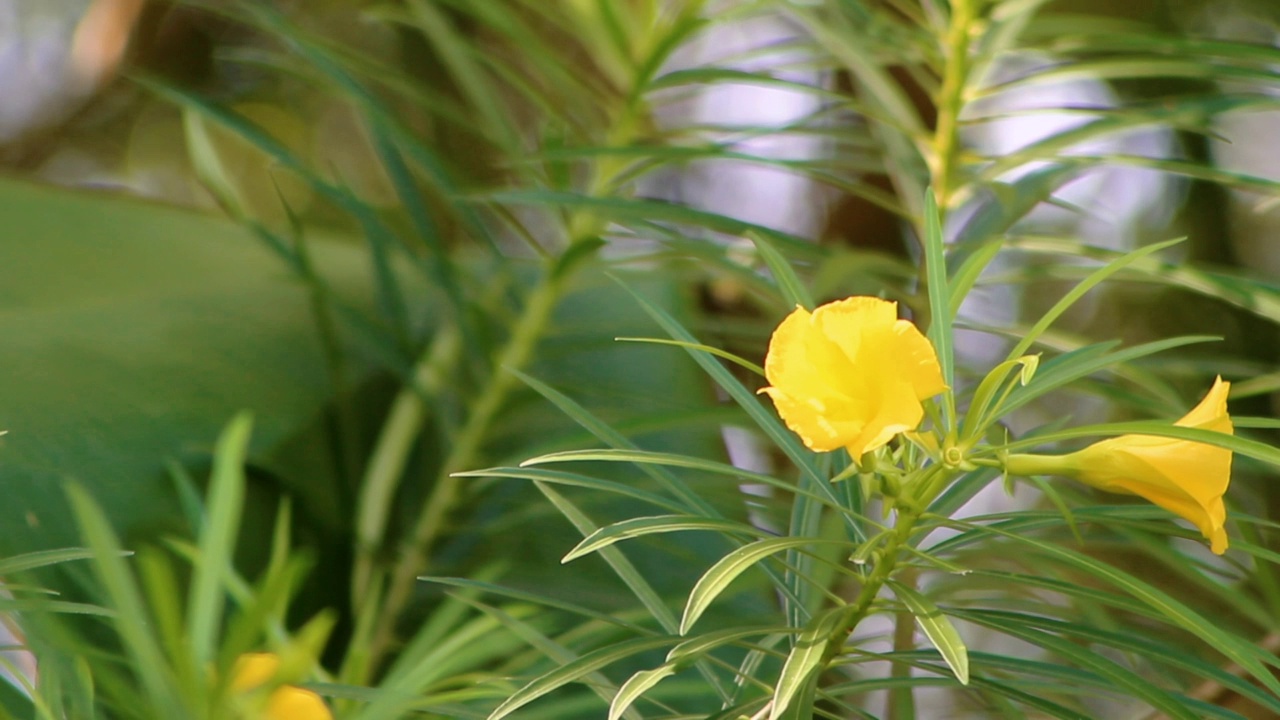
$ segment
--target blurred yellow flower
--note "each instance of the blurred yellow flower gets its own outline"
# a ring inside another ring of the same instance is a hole
[[[1214,445],[1178,439],[1144,435],[1125,435],[1096,443],[1074,453],[1062,456],[1010,455],[1005,462],[1007,471],[1017,475],[1058,474],[1069,476],[1108,492],[1137,495],[1191,522],[1209,541],[1213,552],[1220,555],[1229,547],[1225,528],[1226,512],[1223,497],[1229,485],[1232,457],[1232,451]],[[1227,398],[1230,385],[1219,377],[1204,399],[1175,425],[1232,434],[1233,426],[1227,410]]]
[[[818,307],[812,313],[798,306],[774,331],[766,357],[765,372],[770,385],[759,392],[769,394],[783,420],[814,451],[831,451],[845,447],[854,459],[889,442],[896,434],[916,428],[924,416],[922,401],[946,390],[934,348],[912,323],[897,318],[897,304],[872,297],[855,296]]]
[[[332,720],[332,714],[320,696],[311,691],[288,685],[283,685],[271,691],[261,709],[260,720]],[[280,667],[280,660],[276,655],[268,653],[253,653],[240,656],[236,662],[231,689],[241,692],[248,692],[268,684],[275,679]]]

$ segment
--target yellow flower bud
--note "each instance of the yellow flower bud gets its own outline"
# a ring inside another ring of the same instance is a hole
[[[844,447],[854,459],[887,444],[895,435],[918,427],[924,415],[922,401],[946,390],[934,348],[912,323],[898,318],[896,303],[860,295],[824,305],[811,312],[798,306],[773,333],[765,363],[765,374],[771,385],[760,391],[769,395],[785,423],[814,451],[831,451]]]
[[[260,720],[332,720],[332,714],[320,696],[311,691],[288,685],[283,685],[271,691],[261,709]],[[242,692],[249,692],[271,682],[279,672],[280,660],[276,655],[268,653],[252,653],[241,656],[236,663],[232,680],[232,689]]]
[[[1213,552],[1220,555],[1229,547],[1225,529],[1226,511],[1223,497],[1229,485],[1232,457],[1232,451],[1214,445],[1172,438],[1144,435],[1125,435],[1096,443],[1072,454],[1055,457],[1013,454],[1006,459],[1006,471],[1016,475],[1057,474],[1069,476],[1105,491],[1139,496],[1191,522],[1209,541]],[[1234,429],[1225,405],[1230,385],[1219,377],[1205,398],[1175,425],[1232,434]]]

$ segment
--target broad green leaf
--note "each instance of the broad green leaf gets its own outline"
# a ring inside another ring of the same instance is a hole
[[[292,280],[282,262],[235,225],[219,219],[113,196],[99,196],[2,180],[0,184],[0,209],[8,239],[0,245],[3,300],[0,388],[6,400],[0,410],[0,428],[10,431],[1,441],[0,494],[10,499],[0,505],[0,557],[80,544],[61,486],[68,478],[80,481],[122,535],[134,536],[186,531],[182,512],[168,476],[169,461],[206,459],[212,442],[229,418],[247,408],[259,418],[249,456],[299,495],[299,507],[322,526],[341,527],[346,520],[334,467],[326,461],[327,435],[317,423],[333,393],[306,286]],[[311,242],[314,259],[333,289],[349,299],[369,292],[362,250],[318,237]],[[362,382],[370,376],[368,355],[360,355],[349,366],[352,381]]]
[[[731,535],[744,535],[763,538],[769,534],[752,526],[730,520],[677,515],[632,518],[600,528],[587,537],[577,546],[564,556],[561,563],[566,563],[623,540],[653,534],[697,530],[718,532]]]
[[[887,580],[889,586],[914,617],[925,634],[944,659],[962,685],[969,685],[969,661],[967,648],[959,634],[951,623],[938,607],[927,597],[910,587],[893,580]]]

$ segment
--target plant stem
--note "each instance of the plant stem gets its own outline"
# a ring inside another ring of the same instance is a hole
[[[466,468],[476,459],[491,425],[515,384],[517,378],[505,370],[522,368],[527,363],[563,291],[563,278],[548,268],[526,299],[525,309],[495,364],[495,372],[479,397],[444,461],[428,498],[407,543],[392,572],[381,615],[370,645],[370,670],[377,669],[393,638],[396,622],[411,596],[416,577],[425,568],[433,546],[444,528],[445,516],[456,503],[460,480],[452,475]]]
[[[845,614],[839,627],[828,640],[820,667],[827,667],[840,652],[846,639],[866,616],[880,591],[895,569],[904,544],[908,541],[915,524],[920,517],[920,510],[914,507],[900,505],[894,529],[882,550],[880,559],[875,565],[871,573],[864,582],[858,595],[852,603],[845,607]]]
[[[890,720],[910,720],[915,717],[914,695],[911,685],[905,683],[890,690],[887,698],[886,717]],[[904,609],[894,615],[893,649],[895,653],[905,653],[915,649],[915,635],[916,619],[912,613]],[[895,660],[892,664],[891,676],[896,679],[910,678],[912,668],[910,664]],[[914,589],[917,572],[913,569],[904,570],[897,581]]]
[[[941,213],[944,218],[951,206],[957,183],[956,168],[959,163],[959,116],[965,105],[965,90],[968,83],[971,66],[969,55],[975,15],[974,0],[952,0],[950,22],[945,42],[945,71],[936,104],[937,116],[930,167],[933,187]]]
[[[437,332],[428,350],[417,364],[411,382],[400,390],[392,405],[368,464],[362,483],[357,507],[356,556],[351,590],[353,607],[358,616],[363,609],[372,584],[377,555],[384,538],[392,501],[425,420],[427,399],[433,397],[445,381],[447,370],[456,360],[461,347],[458,328],[447,326]]]

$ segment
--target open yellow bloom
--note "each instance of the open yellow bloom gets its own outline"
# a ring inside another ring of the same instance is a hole
[[[1209,541],[1213,552],[1220,555],[1229,547],[1225,529],[1226,511],[1223,497],[1229,485],[1232,457],[1231,450],[1198,442],[1146,435],[1125,435],[1096,443],[1074,453],[1054,458],[1012,455],[1006,460],[1006,470],[1021,475],[1047,473],[1067,475],[1105,491],[1139,496],[1187,520],[1196,526]],[[1219,377],[1205,398],[1175,425],[1232,434],[1233,428],[1226,403],[1230,385]]]
[[[283,685],[270,692],[261,711],[260,720],[332,720],[332,714],[320,696],[311,691],[288,685]],[[232,684],[233,691],[248,692],[268,684],[275,678],[279,670],[280,660],[276,655],[268,653],[253,653],[241,656],[236,662]]]
[[[782,322],[771,338],[764,369],[771,386],[760,390],[770,396],[783,420],[814,451],[829,451],[845,447],[854,459],[889,442],[896,434],[916,428],[924,417],[922,401],[946,390],[934,348],[912,323],[897,318],[897,304],[872,297],[855,296],[818,307],[813,313],[799,307]]]

